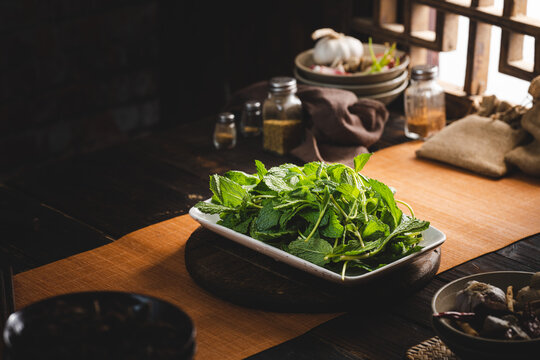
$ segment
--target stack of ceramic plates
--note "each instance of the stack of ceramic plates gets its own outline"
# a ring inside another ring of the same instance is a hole
[[[313,56],[313,48],[299,54],[295,60],[295,65],[294,74],[299,83],[303,83],[309,85],[336,88],[352,91],[360,98],[371,98],[379,100],[387,105],[394,100],[404,91],[408,84],[408,73],[409,57],[403,51],[395,50],[395,56],[401,59],[400,65],[375,73],[357,73],[342,75],[321,73],[312,69],[314,65]],[[384,53],[386,46],[379,44],[372,44],[373,51],[376,55]],[[368,58],[370,53],[367,43],[364,47],[364,56]]]

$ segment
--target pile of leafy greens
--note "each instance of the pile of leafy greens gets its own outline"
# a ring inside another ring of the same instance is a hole
[[[409,205],[394,198],[392,190],[383,183],[359,174],[372,154],[359,154],[354,160],[354,169],[342,164],[328,164],[320,162],[312,162],[299,166],[287,163],[268,169],[260,161],[255,160],[257,173],[251,174],[235,170],[229,171],[222,176],[215,174],[210,176],[210,188],[213,194],[210,202],[199,202],[194,206],[202,212],[221,216],[218,223],[235,231],[272,245],[317,265],[339,272],[344,276],[352,272],[358,274],[373,270],[420,250],[421,232],[429,227],[429,222],[417,219]],[[401,203],[409,209],[411,216],[405,216],[396,203]]]

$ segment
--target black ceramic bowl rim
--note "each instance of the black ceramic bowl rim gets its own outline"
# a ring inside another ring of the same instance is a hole
[[[468,339],[471,341],[482,342],[486,344],[521,344],[525,343],[528,344],[538,342],[540,346],[540,338],[525,340],[513,340],[495,339],[478,336],[474,336],[466,333],[450,325],[448,321],[442,321],[442,319],[432,317],[435,320],[446,329],[453,333]],[[515,271],[496,271],[492,272],[487,272],[470,275],[456,279],[444,285],[436,292],[432,298],[431,305],[432,313],[435,314],[440,312],[436,307],[436,302],[439,296],[449,287],[458,282],[463,282],[465,283],[469,280],[473,280],[476,278],[483,276],[506,274],[511,274],[528,275],[532,276],[535,272]]]
[[[59,300],[69,300],[78,298],[85,299],[90,299],[102,297],[111,298],[117,297],[121,299],[135,299],[144,303],[160,304],[174,311],[181,318],[182,324],[186,327],[188,335],[185,340],[181,355],[188,355],[188,352],[194,352],[195,348],[195,342],[196,330],[193,322],[189,315],[179,307],[163,299],[148,295],[138,293],[121,291],[106,290],[100,291],[89,291],[73,292],[49,297],[30,304],[16,311],[9,316],[5,324],[2,336],[5,344],[6,348],[12,347],[9,334],[14,325],[14,321],[19,321],[24,314],[54,303]],[[166,321],[177,328],[178,322]]]

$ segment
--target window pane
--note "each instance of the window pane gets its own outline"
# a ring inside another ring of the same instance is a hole
[[[439,61],[440,73],[439,77],[441,81],[457,86],[461,88],[464,86],[465,73],[466,69],[467,47],[468,41],[469,19],[459,15],[458,24],[458,36],[456,50],[445,52],[441,52],[439,55]]]
[[[540,20],[540,1],[536,0],[529,0],[527,4],[527,16],[535,19]]]
[[[498,72],[498,67],[500,47],[501,29],[498,27],[492,26],[492,32],[490,50],[490,62],[488,74],[488,80],[486,92],[486,95],[495,95],[500,99],[508,101],[514,104],[520,104],[525,105],[529,100],[528,92],[529,82],[507,75]],[[525,43],[524,45],[524,52],[527,47]]]

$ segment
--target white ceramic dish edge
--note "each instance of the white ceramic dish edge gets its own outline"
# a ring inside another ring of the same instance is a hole
[[[207,214],[203,213],[194,207],[189,210],[190,216],[204,227],[216,233],[245,246],[253,250],[271,257],[275,260],[282,262],[319,277],[336,283],[347,284],[360,284],[393,270],[409,262],[421,254],[439,247],[446,239],[446,235],[439,230],[431,226],[424,232],[424,240],[419,244],[424,247],[422,250],[395,261],[381,268],[365,274],[354,276],[346,276],[342,279],[341,275],[332,271],[309,262],[286,252],[263,242],[237,232],[218,224],[219,216]]]

